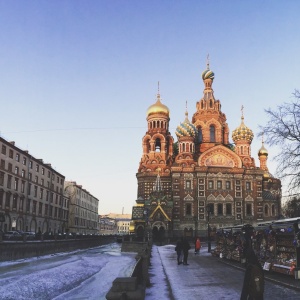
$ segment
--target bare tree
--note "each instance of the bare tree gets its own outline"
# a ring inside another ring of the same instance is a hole
[[[291,102],[278,106],[276,110],[269,109],[265,110],[268,116],[268,123],[264,126],[260,126],[260,136],[264,135],[265,143],[271,146],[276,145],[280,147],[279,154],[275,156],[274,160],[278,162],[277,171],[279,178],[286,181],[289,191],[299,191],[300,185],[300,93],[298,89],[293,94],[293,99]]]

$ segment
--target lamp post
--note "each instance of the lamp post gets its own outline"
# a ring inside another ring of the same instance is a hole
[[[211,251],[211,246],[210,231],[210,207],[208,204],[206,208],[207,210],[207,234],[208,238],[207,236],[208,248],[208,253],[212,252]]]
[[[149,240],[149,236],[148,225],[148,217],[149,209],[147,208],[145,208],[143,214],[144,214],[145,226],[145,236],[147,240]]]

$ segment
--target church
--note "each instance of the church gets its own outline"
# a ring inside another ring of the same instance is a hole
[[[134,224],[134,231],[137,236],[151,235],[154,239],[165,238],[175,238],[183,235],[193,237],[198,236],[204,236],[207,229],[214,230],[219,228],[243,224],[253,224],[278,218],[280,213],[281,193],[281,182],[269,173],[267,164],[268,154],[263,142],[261,148],[256,151],[260,166],[256,166],[255,161],[251,154],[251,145],[254,135],[251,129],[246,126],[242,109],[240,126],[232,131],[233,144],[229,142],[230,131],[227,122],[226,115],[222,112],[220,100],[216,100],[212,86],[214,78],[214,74],[207,61],[207,67],[202,74],[204,88],[202,97],[196,104],[196,110],[190,120],[186,110],[183,122],[178,125],[175,132],[176,140],[169,131],[170,113],[168,107],[162,103],[159,91],[155,103],[148,108],[147,113],[148,130],[142,139],[142,155],[136,176],[138,185],[136,204],[133,208],[132,217]]]

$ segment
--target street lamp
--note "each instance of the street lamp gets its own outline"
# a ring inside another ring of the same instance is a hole
[[[211,246],[210,231],[210,205],[207,205],[206,210],[207,208],[207,231],[208,239],[207,237],[208,247],[208,253],[212,252],[211,251]]]
[[[147,208],[145,208],[143,214],[144,214],[145,226],[145,236],[147,239],[148,240],[149,240],[149,236],[148,225],[148,219],[149,209]]]

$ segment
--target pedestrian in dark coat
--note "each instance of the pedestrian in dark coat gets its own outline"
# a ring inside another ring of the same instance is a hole
[[[183,238],[182,243],[183,257],[184,255],[183,261],[183,265],[188,265],[187,261],[188,257],[188,252],[191,248],[191,247],[187,239],[185,238]]]
[[[263,300],[264,288],[264,275],[262,267],[257,257],[252,249],[249,249],[246,255],[246,269],[243,286],[240,300]]]
[[[177,260],[179,266],[182,262],[182,240],[178,240],[176,245],[175,250],[177,253]]]

